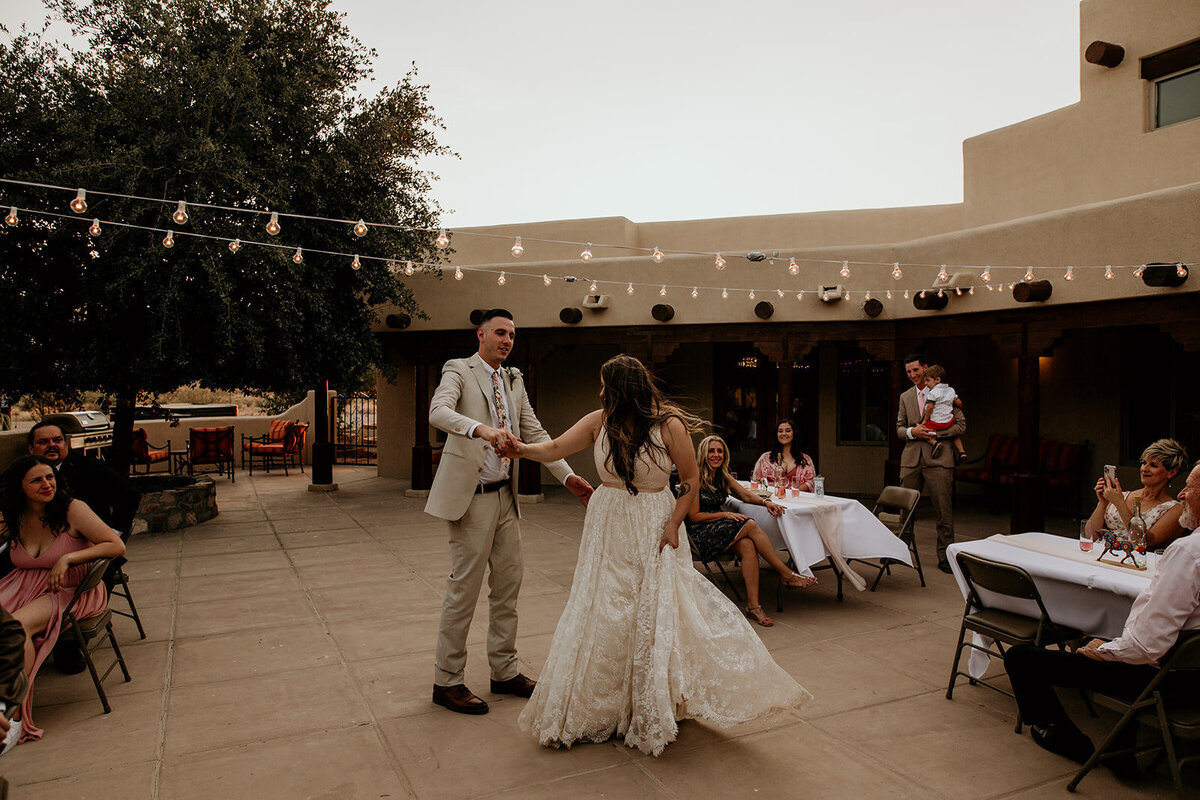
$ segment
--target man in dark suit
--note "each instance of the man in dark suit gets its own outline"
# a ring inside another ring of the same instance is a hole
[[[141,497],[123,477],[102,461],[87,456],[83,453],[70,451],[68,442],[61,429],[53,423],[40,422],[28,432],[28,449],[31,454],[45,457],[56,470],[56,474],[65,480],[67,488],[72,496],[83,501],[110,527],[117,531],[124,540],[128,537]]]
[[[925,396],[924,371],[927,364],[920,354],[911,354],[904,359],[906,375],[914,385],[901,394],[897,422],[897,435],[905,441],[900,463],[900,479],[902,487],[919,489],[930,498],[936,517],[938,569],[948,574],[952,572],[945,551],[954,540],[952,497],[953,473],[955,463],[954,448],[948,446],[941,448],[937,456],[933,456],[933,443],[940,439],[952,439],[965,433],[966,423],[961,409],[954,408],[954,423],[948,428],[936,432],[924,426]]]

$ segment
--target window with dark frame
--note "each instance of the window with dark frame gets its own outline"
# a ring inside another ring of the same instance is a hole
[[[856,346],[846,346],[839,351],[837,398],[837,440],[839,445],[887,445],[888,407],[889,362],[873,360],[865,351]]]
[[[1200,38],[1163,52],[1141,59],[1141,78],[1152,82],[1151,108],[1151,123],[1154,130],[1200,117]]]

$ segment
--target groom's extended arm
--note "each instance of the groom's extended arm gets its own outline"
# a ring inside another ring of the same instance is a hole
[[[458,412],[457,407],[462,395],[463,385],[469,376],[463,372],[462,362],[450,361],[444,366],[441,380],[430,403],[429,419],[431,424],[444,432],[470,438],[484,439],[496,446],[508,435],[489,426],[487,421],[475,420]]]

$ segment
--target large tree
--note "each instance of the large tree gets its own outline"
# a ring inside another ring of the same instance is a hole
[[[370,328],[374,306],[389,302],[418,315],[411,293],[385,262],[365,259],[357,272],[348,258],[320,255],[319,250],[430,262],[437,259],[431,235],[408,229],[436,227],[438,212],[421,159],[445,152],[434,136],[441,126],[413,72],[367,97],[360,93],[375,55],[350,34],[341,15],[319,0],[46,0],[49,12],[69,25],[86,44],[73,47],[49,42],[41,31],[17,31],[0,49],[0,177],[93,189],[79,220],[21,213],[16,227],[0,226],[0,295],[6,317],[0,325],[0,394],[101,389],[117,398],[115,456],[122,460],[138,393],[161,392],[198,380],[219,388],[293,392],[327,378],[336,383],[356,379],[383,357]],[[263,211],[386,223],[359,239],[348,224],[283,218],[278,236],[265,232],[266,216],[192,206],[183,226],[170,220],[175,206],[101,195],[98,191]],[[0,183],[0,204],[66,214],[70,193]],[[285,245],[275,249],[246,245],[235,255],[223,243],[178,235],[170,250],[161,243],[169,229]],[[87,232],[93,217],[156,229],[151,231],[105,224],[97,237]],[[291,258],[297,246],[309,254],[298,264]]]

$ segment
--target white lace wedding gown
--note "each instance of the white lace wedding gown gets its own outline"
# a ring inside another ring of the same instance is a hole
[[[679,530],[680,547],[657,550],[661,534],[676,502],[667,487],[670,467],[665,455],[643,450],[636,474],[637,496],[620,487],[600,486],[589,500],[573,584],[534,693],[519,718],[519,725],[545,745],[568,746],[579,740],[602,742],[618,734],[630,746],[656,756],[677,736],[679,719],[701,718],[723,728],[802,703],[811,695],[776,664],[739,609],[693,567],[685,530]],[[606,469],[607,435],[602,429],[593,452],[603,482],[618,485],[622,481]],[[652,435],[661,443],[657,428]]]

